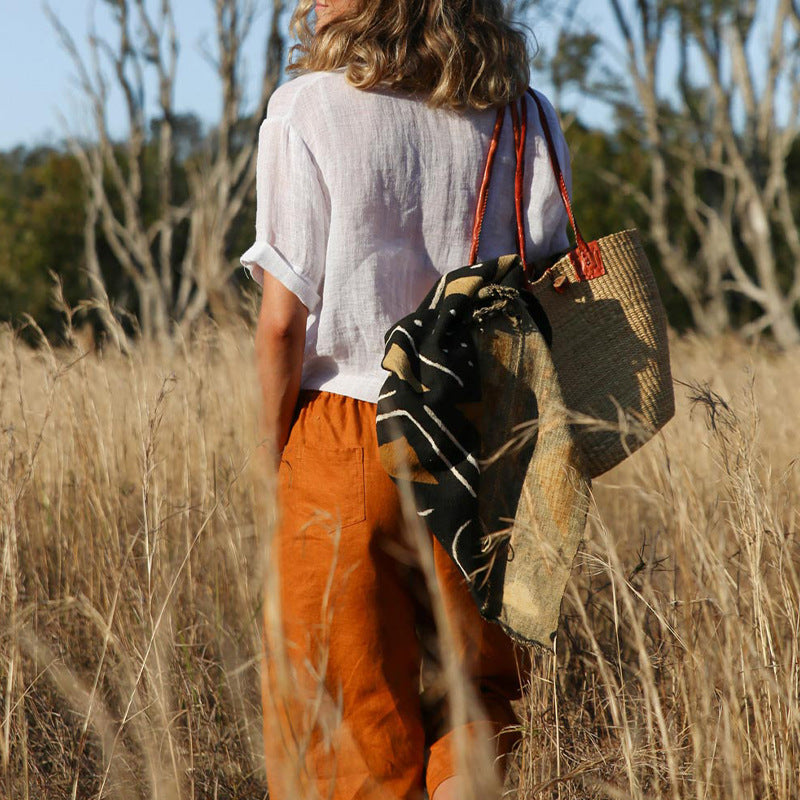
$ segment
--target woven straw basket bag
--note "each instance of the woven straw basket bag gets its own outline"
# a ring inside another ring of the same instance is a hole
[[[588,243],[583,239],[575,218],[545,112],[535,92],[528,90],[537,106],[550,157],[577,245],[531,282],[528,287],[541,304],[552,326],[552,354],[565,404],[570,412],[588,476],[596,477],[614,467],[654,435],[674,414],[674,395],[670,366],[666,317],[655,280],[637,230],[625,230]]]
[[[586,522],[591,478],[607,471],[643,443],[674,414],[665,316],[650,268],[635,231],[625,231],[588,244],[578,230],[544,110],[534,92],[529,91],[537,105],[555,176],[575,235],[576,248],[544,265],[526,264],[523,201],[527,94],[508,106],[514,129],[516,252],[478,263],[479,245],[493,167],[507,109],[499,109],[488,151],[474,219],[469,265],[445,273],[413,312],[397,322],[386,334],[383,367],[389,372],[377,403],[376,428],[382,464],[395,481],[410,483],[418,513],[464,575],[482,616],[498,622],[516,641],[549,645],[557,628],[562,596]]]

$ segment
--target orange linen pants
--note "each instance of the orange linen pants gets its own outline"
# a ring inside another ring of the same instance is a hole
[[[443,780],[455,774],[454,733],[445,722],[432,731],[421,704],[421,619],[425,616],[419,568],[410,563],[412,550],[404,541],[399,494],[379,462],[374,404],[331,393],[302,391],[279,470],[280,519],[272,545],[266,583],[264,632],[265,654],[262,685],[266,763],[271,800],[300,800],[308,796],[336,800],[421,799],[426,785],[430,796]],[[508,753],[518,738],[517,732],[500,730],[517,722],[509,701],[521,697],[519,659],[526,657],[497,626],[482,620],[461,575],[443,548],[433,541],[436,576],[463,670],[481,703],[482,713],[465,733],[493,738],[498,756]]]

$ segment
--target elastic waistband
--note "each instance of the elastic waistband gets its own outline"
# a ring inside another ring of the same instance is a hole
[[[365,447],[377,448],[376,419],[376,404],[344,395],[325,391],[304,389],[300,391],[295,409],[294,418],[287,447],[302,443],[319,448]]]
[[[339,393],[318,389],[301,389],[298,396],[298,404],[308,402],[320,398],[330,398],[331,403],[340,400],[360,404],[364,404],[375,407],[377,403],[374,403]]]

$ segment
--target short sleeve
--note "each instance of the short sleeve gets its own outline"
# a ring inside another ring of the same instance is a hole
[[[305,142],[286,118],[268,118],[261,125],[258,144],[256,190],[257,194],[256,241],[241,258],[241,264],[259,284],[263,285],[263,270],[269,273],[300,299],[310,312],[320,303],[330,220],[330,198],[316,161]]]

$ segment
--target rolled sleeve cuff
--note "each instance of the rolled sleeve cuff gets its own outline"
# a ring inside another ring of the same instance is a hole
[[[265,241],[258,241],[241,256],[240,262],[251,278],[263,287],[263,277],[262,270],[266,271],[281,283],[298,298],[310,312],[322,301],[317,291],[303,275],[297,273],[294,269],[278,250]]]

